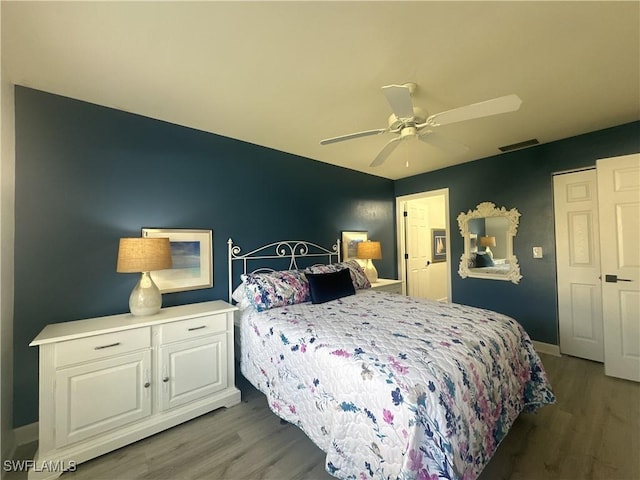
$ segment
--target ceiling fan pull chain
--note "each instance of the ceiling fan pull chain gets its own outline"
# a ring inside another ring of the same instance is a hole
[[[409,166],[409,145],[406,145],[405,148],[406,158],[405,167],[408,168]]]

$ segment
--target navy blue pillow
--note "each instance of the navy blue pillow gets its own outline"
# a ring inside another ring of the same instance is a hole
[[[311,300],[313,304],[319,304],[332,300],[355,294],[355,289],[351,277],[349,268],[346,268],[335,272],[316,274],[305,273],[308,280]]]
[[[477,254],[475,260],[475,266],[479,268],[480,267],[490,267],[495,265],[492,258],[487,254]]]

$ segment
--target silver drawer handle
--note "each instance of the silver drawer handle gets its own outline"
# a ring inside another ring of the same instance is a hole
[[[150,382],[145,382],[144,387],[145,388],[149,388],[150,386]]]
[[[93,349],[98,350],[114,347],[120,345],[120,342],[116,342],[116,343],[101,346],[97,346]]]
[[[206,326],[205,325],[201,325],[203,326],[195,327],[188,328],[188,331],[193,331],[206,328]]]

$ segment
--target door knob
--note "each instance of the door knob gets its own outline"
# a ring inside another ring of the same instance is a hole
[[[632,279],[628,279],[618,278],[617,275],[606,274],[605,277],[605,282],[613,283],[622,282],[629,282],[633,281]]]

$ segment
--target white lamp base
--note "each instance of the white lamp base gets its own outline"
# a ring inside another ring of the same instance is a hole
[[[136,316],[143,316],[152,315],[160,311],[162,303],[162,297],[158,288],[151,278],[150,272],[142,272],[141,277],[132,292],[129,299],[129,307],[132,314]]]
[[[492,259],[493,259],[493,253],[488,246],[486,248],[485,246],[485,251],[488,256]]]
[[[365,274],[370,282],[371,283],[376,283],[378,280],[378,273],[371,259],[368,259],[364,269]]]

